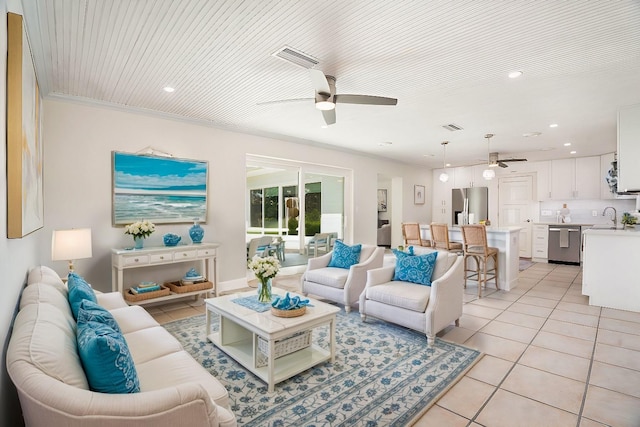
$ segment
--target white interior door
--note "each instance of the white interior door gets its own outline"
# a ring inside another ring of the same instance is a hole
[[[514,226],[521,227],[519,256],[525,258],[531,258],[532,249],[531,248],[532,222],[531,222],[534,203],[533,196],[533,177],[530,175],[523,176],[500,178],[499,183],[499,226],[502,227]]]

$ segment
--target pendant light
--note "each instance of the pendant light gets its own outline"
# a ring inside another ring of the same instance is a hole
[[[487,169],[484,170],[482,175],[485,180],[492,180],[495,176],[495,171],[491,168],[490,153],[490,139],[495,135],[493,134],[487,134],[484,136],[487,140],[488,154],[488,158]]]
[[[443,146],[443,172],[439,175],[439,180],[444,183],[448,181],[449,180],[449,176],[446,172],[446,145],[450,142],[448,141],[444,141],[440,144]]]

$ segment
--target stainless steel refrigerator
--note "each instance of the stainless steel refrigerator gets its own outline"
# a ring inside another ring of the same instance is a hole
[[[452,225],[458,225],[475,224],[488,219],[488,187],[471,187],[469,188],[456,188],[452,189]]]

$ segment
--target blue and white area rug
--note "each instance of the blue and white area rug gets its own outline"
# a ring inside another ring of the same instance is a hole
[[[180,341],[184,348],[227,388],[231,401],[232,409],[240,426],[369,426],[409,426],[433,404],[441,394],[458,381],[471,366],[479,360],[482,354],[478,351],[437,339],[433,346],[427,346],[426,335],[370,318],[364,323],[357,312],[347,314],[342,311],[337,315],[336,333],[337,351],[335,363],[323,363],[283,382],[276,384],[274,393],[267,393],[267,385],[204,338],[205,321],[204,315],[164,324],[164,327]],[[322,346],[328,346],[328,326],[314,330],[313,341]]]

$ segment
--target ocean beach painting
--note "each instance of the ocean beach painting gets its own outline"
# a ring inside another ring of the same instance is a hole
[[[197,221],[206,223],[207,213],[208,162],[202,161],[152,155],[124,153],[113,151],[112,155],[113,177],[113,225],[127,224],[144,219],[157,223],[181,223]]]

